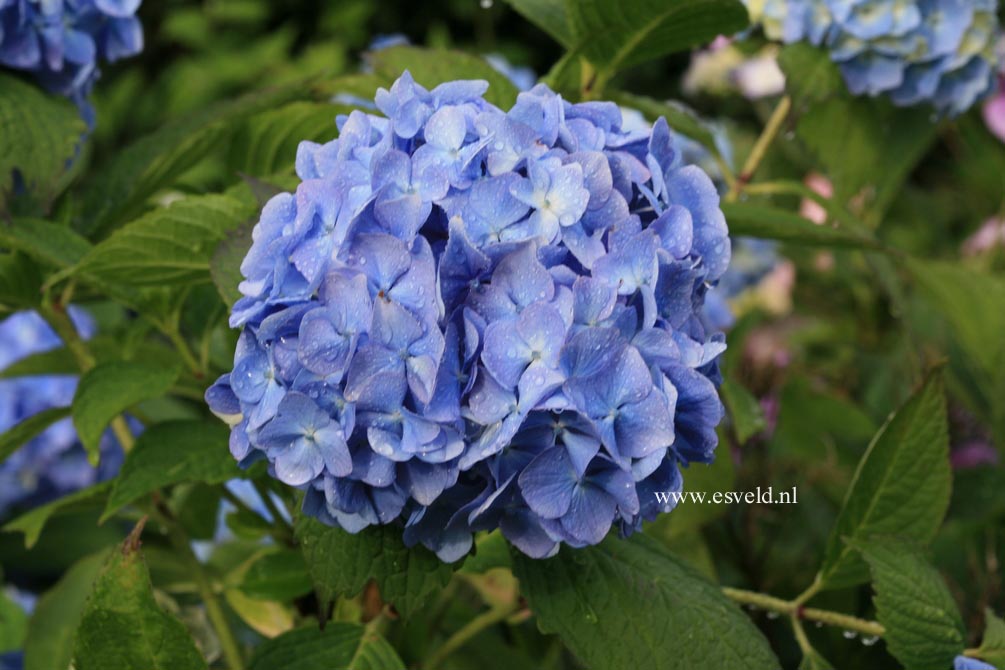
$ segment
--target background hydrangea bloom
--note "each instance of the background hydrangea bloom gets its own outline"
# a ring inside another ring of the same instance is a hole
[[[0,518],[9,517],[14,510],[31,507],[93,484],[114,474],[122,460],[121,450],[111,438],[106,438],[102,445],[102,462],[97,469],[88,463],[84,449],[79,443],[71,420],[67,418],[54,424],[14,453],[0,465]],[[47,409],[70,405],[78,382],[76,376],[62,376],[31,376],[0,380],[0,433],[8,430],[30,416]],[[60,346],[60,340],[39,315],[33,312],[19,312],[0,322],[0,370],[28,355]],[[70,309],[79,330],[86,335],[93,333],[94,325],[90,317],[80,309]]]
[[[33,73],[45,88],[73,100],[90,126],[94,124],[94,111],[87,99],[99,74],[98,64],[102,61],[112,62],[139,53],[143,46],[143,34],[139,20],[135,14],[142,0],[0,0],[0,65]]]
[[[939,113],[960,114],[993,89],[997,59],[994,42],[999,31],[996,15],[998,0],[748,0],[753,18],[761,23],[768,37],[786,42],[806,41],[828,49],[832,59],[839,64],[849,90],[856,95],[888,95],[896,105],[907,106],[929,102]]]
[[[232,308],[231,325],[242,329],[233,369],[206,392],[213,411],[232,423],[231,452],[244,463],[267,458],[274,477],[306,490],[305,512],[354,533],[372,524],[401,523],[407,544],[422,543],[450,562],[469,551],[473,531],[498,527],[523,552],[538,557],[554,554],[561,541],[577,547],[599,542],[614,525],[627,534],[663,510],[652,492],[681,488],[680,464],[712,461],[722,409],[716,390],[716,359],[725,347],[722,336],[707,333],[697,317],[706,292],[725,272],[731,250],[716,188],[704,170],[686,163],[664,119],[642,131],[625,131],[620,110],[612,103],[569,104],[543,85],[523,93],[508,113],[484,101],[485,81],[455,81],[427,91],[406,73],[388,90],[379,90],[375,101],[386,118],[357,111],[338,119],[340,138],[326,144],[302,143],[297,157],[298,191],[274,197],[264,208],[243,267],[242,299]]]

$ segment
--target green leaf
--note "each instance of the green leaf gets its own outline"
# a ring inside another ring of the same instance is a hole
[[[107,519],[124,506],[156,489],[183,482],[221,483],[241,476],[241,472],[228,448],[228,430],[222,422],[211,420],[180,420],[156,424],[146,429],[138,438],[134,448],[127,456],[107,502],[102,521]]]
[[[821,655],[816,651],[812,649],[805,653],[800,663],[798,670],[834,670],[834,667]]]
[[[384,526],[372,526],[356,534],[351,534],[341,529],[329,527],[308,517],[300,517],[296,525],[296,535],[318,594],[322,602],[330,602],[337,596],[356,596],[371,579],[375,581],[384,600],[392,603],[406,619],[451,580],[452,567],[442,562],[431,552],[420,546],[407,549],[401,540],[401,529]]]
[[[109,556],[107,551],[88,556],[75,563],[60,579],[56,584],[39,599],[29,624],[24,650],[24,670],[47,670],[70,667],[76,634],[87,598],[91,593],[94,582]]]
[[[28,257],[19,253],[10,254],[6,253],[0,253],[0,310],[16,311],[17,309],[32,308],[40,302],[40,287],[43,279],[37,265]]]
[[[834,185],[837,199],[844,203],[867,188],[865,204],[877,213],[883,213],[889,201],[934,140],[938,126],[931,121],[929,110],[896,108],[885,101],[865,98],[853,98],[846,94],[829,100],[824,104],[814,105],[797,121],[796,134],[815,156]]]
[[[60,268],[65,268],[78,262],[91,247],[89,242],[67,226],[34,219],[16,218],[10,221],[0,221],[0,246],[20,251],[47,264]]]
[[[1005,621],[994,613],[990,608],[985,608],[985,627],[981,643],[977,650],[977,657],[999,667],[1005,667]]]
[[[254,214],[255,208],[248,203],[219,195],[204,195],[181,199],[164,208],[157,209],[126,225],[98,244],[81,260],[74,270],[77,274],[92,275],[103,281],[140,286],[160,286],[210,280],[210,259],[216,247],[227,235]]]
[[[282,172],[292,172],[298,146],[301,141],[325,142],[337,137],[336,115],[350,111],[349,107],[324,103],[297,101],[277,109],[264,112],[249,119],[236,131],[227,162],[229,168],[243,174],[261,177],[267,177]]]
[[[84,608],[74,647],[74,667],[78,670],[204,670],[208,667],[181,621],[161,610],[154,597],[147,567],[140,552],[138,536],[129,536],[120,551],[114,551],[96,579],[92,593]]]
[[[212,279],[224,303],[229,306],[234,304],[242,296],[237,286],[245,279],[240,270],[241,264],[252,244],[252,234],[254,227],[253,222],[249,222],[229,233],[227,237],[217,245],[210,262],[210,271]]]
[[[610,537],[598,546],[575,550],[564,547],[554,559],[532,560],[514,551],[514,570],[542,632],[558,634],[584,665],[594,670],[624,670],[628,668],[660,668],[666,670],[709,668],[720,670],[760,669],[775,670],[780,666],[763,636],[741,610],[695,570],[642,534],[626,540]]]
[[[835,588],[859,583],[868,579],[861,559],[848,543],[871,535],[894,534],[922,543],[930,541],[940,526],[949,503],[952,475],[948,458],[948,431],[942,373],[937,370],[930,373],[923,386],[889,419],[876,435],[860,462],[830,537],[818,579],[825,588]]]
[[[5,210],[8,198],[13,190],[13,172],[17,170],[29,190],[35,192],[44,203],[51,201],[65,184],[64,176],[85,130],[85,124],[72,104],[58,96],[46,94],[37,86],[7,74],[0,74],[0,140],[0,210]]]
[[[838,66],[831,60],[827,51],[803,42],[798,42],[783,46],[778,55],[778,64],[785,75],[786,91],[797,106],[819,102],[845,91],[844,81]]]
[[[817,225],[797,214],[766,205],[743,202],[722,202],[720,206],[725,216],[731,235],[737,235],[771,239],[803,245],[833,248],[846,248],[876,250],[884,250],[883,245],[872,239],[846,229],[829,225]]]
[[[136,403],[163,395],[171,386],[177,377],[177,369],[161,367],[143,363],[121,362],[109,362],[97,366],[82,375],[76,390],[72,407],[73,420],[80,440],[86,449],[92,462],[96,462],[99,453],[98,448],[102,434],[112,419]]]
[[[615,3],[608,0],[570,0],[565,6],[577,47],[593,64],[611,72],[710,42],[715,36],[735,34],[747,26],[749,21],[746,7],[737,0],[621,0]]]
[[[925,297],[950,323],[963,349],[985,376],[985,383],[990,385],[995,377],[1005,374],[1005,338],[1000,336],[1005,330],[1005,281],[998,277],[973,271],[955,264],[932,261],[908,260],[907,266]]]
[[[529,21],[548,34],[565,47],[571,47],[573,43],[573,38],[566,15],[564,0],[506,0],[504,1]]]
[[[406,70],[410,71],[416,82],[430,89],[442,83],[460,79],[479,79],[489,82],[489,88],[485,95],[486,100],[504,109],[509,109],[514,104],[519,91],[507,77],[493,68],[488,62],[477,56],[457,51],[439,49],[435,50],[409,46],[397,46],[368,54],[375,72],[393,81]]]
[[[86,488],[31,510],[4,525],[1,529],[8,532],[20,532],[24,534],[26,547],[30,549],[35,545],[44,527],[52,516],[64,510],[81,507],[88,507],[103,502],[112,487],[112,481],[106,481],[91,487]]]
[[[0,464],[14,452],[30,440],[41,433],[54,423],[70,415],[70,407],[57,407],[44,410],[35,414],[9,429],[0,435]]]
[[[312,589],[312,584],[303,555],[300,551],[274,547],[260,554],[248,566],[238,586],[244,594],[256,599],[283,601],[290,600],[309,593]]]
[[[376,632],[357,625],[344,623],[328,623],[323,630],[313,626],[299,628],[262,643],[258,648],[249,666],[249,670],[356,670],[402,670],[406,666],[387,641]]]
[[[876,595],[874,601],[878,619],[885,629],[884,638],[887,649],[907,670],[944,670],[951,667],[954,657],[963,651],[966,632],[961,616],[946,584],[936,569],[930,565],[919,547],[901,538],[885,537],[854,540],[850,544],[862,553],[869,565]]]
[[[720,388],[720,393],[724,404],[728,412],[737,441],[741,446],[756,435],[764,431],[767,425],[762,409],[756,397],[741,384],[727,377],[723,382]]]
[[[28,625],[28,615],[21,606],[10,599],[4,592],[0,591],[0,654],[21,649],[23,645]]]
[[[253,92],[239,98],[214,105],[167,125],[120,151],[89,186],[85,202],[84,223],[87,232],[107,232],[140,213],[149,197],[173,183],[179,176],[215,151],[227,146],[226,141],[240,120],[298,98],[308,97],[310,86],[301,81],[277,88]]]

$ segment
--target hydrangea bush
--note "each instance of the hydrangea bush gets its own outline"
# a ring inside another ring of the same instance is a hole
[[[1005,146],[1001,141],[1002,5],[991,0],[568,0],[324,2],[76,0],[0,0],[0,670],[502,669],[1005,670],[1001,580],[1005,363]],[[65,96],[85,106],[89,131]]]
[[[53,424],[0,464],[0,519],[8,519],[19,509],[31,507],[79,490],[114,475],[122,459],[121,451],[110,437],[103,446],[103,457],[98,468],[90,466],[69,417]],[[9,430],[25,420],[45,410],[69,405],[73,398],[77,383],[76,375],[41,375],[0,379],[0,432]],[[0,321],[0,372],[27,356],[58,347],[62,342],[36,312],[19,312]],[[88,337],[94,330],[94,322],[83,310],[71,309],[71,313],[81,333]]]
[[[888,96],[897,106],[928,104],[941,113],[954,115],[964,112],[993,89],[998,56],[994,50],[998,33],[997,0],[888,0],[759,0],[749,3],[770,38],[788,43],[805,41],[828,50],[832,59],[839,65],[849,90],[855,95]]]
[[[0,65],[29,72],[48,90],[71,99],[78,107],[89,125],[94,124],[94,111],[88,100],[95,82],[100,74],[99,64],[133,56],[143,49],[143,34],[140,22],[136,15],[142,0],[0,0]]]
[[[265,207],[242,267],[244,296],[234,307],[230,325],[243,328],[232,371],[206,394],[216,413],[235,418],[230,450],[246,464],[265,457],[279,481],[306,488],[304,512],[355,533],[372,524],[399,523],[409,544],[421,542],[450,562],[469,551],[473,531],[497,529],[531,557],[552,556],[561,542],[580,547],[600,542],[613,525],[626,535],[670,506],[658,504],[650,492],[681,489],[680,465],[711,462],[722,411],[714,386],[723,337],[706,332],[697,316],[705,293],[728,266],[730,244],[716,189],[702,169],[685,163],[664,119],[650,131],[625,132],[619,108],[611,103],[569,103],[542,85],[522,95],[507,113],[484,101],[487,82],[451,81],[428,92],[407,73],[375,98],[385,117],[356,112],[339,119],[339,138],[326,144],[303,143],[297,154],[298,191],[275,196]]]

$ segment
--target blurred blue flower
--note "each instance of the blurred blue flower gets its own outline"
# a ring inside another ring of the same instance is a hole
[[[103,440],[101,463],[96,469],[89,464],[83,447],[79,444],[71,420],[67,418],[55,423],[0,463],[0,518],[8,518],[17,511],[39,505],[63,495],[91,485],[114,474],[123,460],[121,450],[110,437]],[[0,381],[0,434],[42,410],[71,405],[78,378],[68,375],[20,376]],[[33,312],[18,312],[0,322],[0,369],[4,369],[27,356],[60,346],[60,340],[39,315]],[[94,330],[93,320],[82,310],[71,307],[70,314],[81,333],[88,337]]]
[[[994,44],[1000,32],[997,17],[997,0],[766,0],[760,2],[748,1],[768,36],[789,43],[803,40],[827,48],[833,60],[839,64],[849,90],[856,95],[888,95],[896,105],[906,106],[929,103],[941,114],[958,115],[993,90],[997,60]]]
[[[78,107],[89,126],[94,127],[94,111],[88,100],[93,84],[99,76],[99,62],[111,62],[140,53],[143,47],[143,32],[139,20],[135,15],[142,0],[0,0],[0,65],[32,73],[47,90],[70,98]]]
[[[954,658],[953,670],[996,670],[996,666],[983,662],[979,660],[960,655]]]
[[[275,196],[264,208],[243,267],[242,297],[231,312],[231,324],[242,329],[233,369],[205,394],[212,409],[232,426],[231,450],[244,464],[265,459],[273,476],[305,490],[304,512],[354,533],[373,524],[400,524],[406,544],[422,544],[450,562],[470,551],[473,532],[497,528],[528,556],[551,556],[563,542],[577,547],[597,543],[614,527],[627,534],[662,511],[653,492],[681,489],[680,466],[714,459],[716,425],[722,417],[716,360],[725,347],[722,336],[707,331],[699,315],[706,291],[720,280],[729,262],[730,245],[716,187],[705,171],[690,163],[664,120],[642,128],[625,128],[618,106],[608,103],[570,104],[541,84],[522,94],[508,113],[484,101],[486,82],[456,81],[426,91],[406,73],[388,90],[379,90],[375,102],[386,118],[357,111],[338,119],[339,138],[324,145],[303,142],[296,163],[301,182],[295,193]]]

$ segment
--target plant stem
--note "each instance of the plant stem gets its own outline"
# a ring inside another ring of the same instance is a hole
[[[207,615],[216,633],[221,645],[221,649],[229,670],[245,670],[242,653],[211,582],[203,566],[193,552],[187,536],[184,530],[167,509],[155,502],[152,506],[153,515],[165,529],[173,546],[189,566],[198,590],[205,606]]]
[[[738,198],[746,184],[751,181],[771,145],[780,131],[791,109],[791,99],[787,96],[782,96],[768,120],[761,134],[758,138],[739,175],[737,180],[726,196],[726,201],[734,201]]]
[[[285,529],[288,536],[292,538],[293,534],[292,526],[287,522],[287,518],[278,507],[269,490],[265,485],[258,481],[252,480],[252,484],[259,496],[262,500],[265,507],[273,519],[274,524]]]
[[[500,607],[495,607],[474,618],[467,624],[453,634],[443,645],[433,652],[424,666],[424,670],[433,670],[437,667],[452,653],[460,648],[472,638],[487,628],[506,619],[519,610],[518,606],[507,605]]]
[[[879,623],[835,612],[813,608],[803,608],[800,600],[803,596],[791,601],[760,593],[727,587],[723,587],[722,591],[728,597],[736,602],[783,614],[794,618],[820,622],[825,624],[837,626],[868,636],[882,636],[885,631],[884,627]]]
[[[176,327],[169,327],[167,328],[162,328],[162,332],[166,335],[180,355],[183,361],[197,379],[201,379],[205,376],[205,372],[192,351],[187,342]]]

